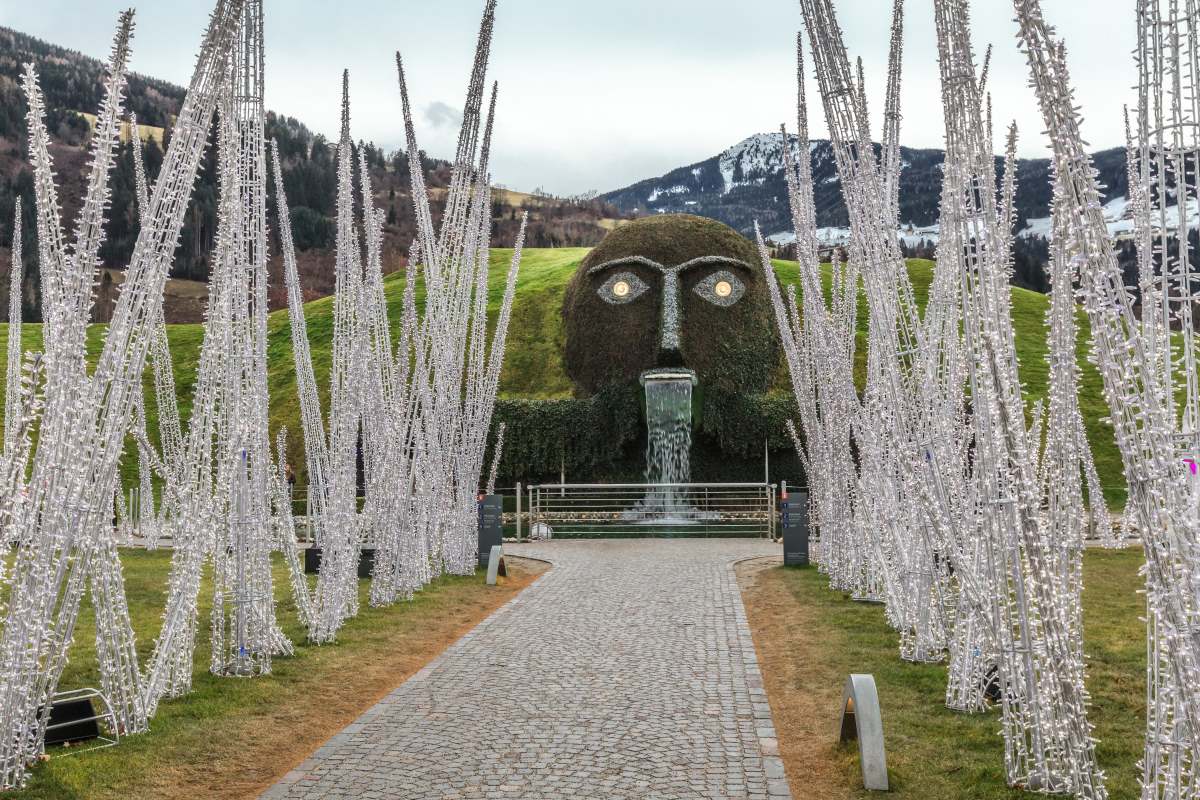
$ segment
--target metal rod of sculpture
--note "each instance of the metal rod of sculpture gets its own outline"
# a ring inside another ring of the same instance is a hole
[[[22,331],[23,259],[22,224],[22,199],[18,196],[15,200],[11,255],[9,297],[6,386],[4,415],[3,448],[4,457],[10,462],[17,446],[16,430],[19,417]]]
[[[503,452],[506,424],[502,422],[497,426],[493,451],[493,455],[491,467],[489,471],[485,492],[488,495],[494,495],[498,471]]]
[[[288,203],[285,193],[278,144],[272,141],[272,160],[284,270],[284,281],[288,296],[288,309],[307,475],[309,480],[310,515],[307,520],[310,532],[319,531],[324,521],[325,495],[325,476],[328,470],[328,451],[323,418],[307,333],[307,324],[299,278]],[[281,544],[288,559],[290,581],[297,608],[301,610],[303,623],[311,630],[315,623],[312,595],[299,564],[295,562],[295,535],[293,529],[290,537],[285,533]],[[278,465],[283,463],[286,432],[280,431]],[[291,522],[290,509],[286,521]]]
[[[23,249],[23,206],[21,197],[16,197],[14,205],[14,219],[11,251],[7,355],[3,444],[2,472],[0,478],[0,528],[7,542],[19,541],[21,526],[19,518],[24,512],[27,493],[25,482],[31,450],[30,429],[37,417],[27,418],[28,413],[26,407],[35,395],[35,385],[26,373],[34,367],[32,363],[27,365],[22,357]],[[37,365],[39,374],[41,369],[39,360]],[[5,576],[0,569],[0,579]]]
[[[241,0],[219,0],[209,25],[194,74],[150,202],[149,224],[141,230],[94,374],[86,375],[82,345],[88,317],[108,172],[118,124],[119,95],[132,17],[123,16],[95,141],[91,177],[70,257],[62,243],[41,102],[32,66],[26,69],[26,87],[30,101],[30,150],[35,170],[39,249],[44,279],[47,388],[30,488],[30,512],[24,519],[22,540],[30,543],[18,553],[10,583],[10,601],[0,642],[0,785],[15,786],[23,781],[28,763],[40,750],[50,703],[65,661],[86,577],[91,577],[102,678],[125,734],[144,728],[146,712],[138,690],[138,672],[116,550],[109,525],[120,457],[148,347],[147,325],[151,307],[159,302],[217,97],[217,91],[241,10]]]

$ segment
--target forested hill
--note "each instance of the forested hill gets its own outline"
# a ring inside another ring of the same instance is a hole
[[[25,319],[40,319],[32,173],[26,158],[26,98],[21,84],[25,63],[34,63],[46,99],[48,127],[63,213],[63,228],[69,232],[82,198],[91,132],[88,116],[96,113],[102,100],[105,65],[99,60],[0,26],[0,274],[8,270],[15,196],[24,197]],[[336,142],[309,130],[301,121],[267,112],[267,136],[279,144],[303,287],[309,299],[331,293],[336,183]],[[510,245],[515,238],[521,210],[529,210],[531,219],[527,240],[530,246],[594,245],[621,214],[593,196],[567,199],[498,190],[493,205],[493,244]],[[215,150],[211,146],[205,156],[172,268],[167,298],[168,322],[197,322],[203,311],[203,297],[216,230],[217,175]],[[101,258],[104,266],[94,317],[98,322],[106,320],[138,233],[132,140],[122,143],[111,180],[111,206]],[[399,269],[415,234],[407,154],[402,151],[387,153],[372,142],[359,142],[367,157],[377,205],[386,210],[385,269]],[[186,90],[181,87],[134,73],[129,76],[124,109],[137,115],[150,180],[155,178]],[[450,163],[419,153],[437,220],[450,174]],[[275,308],[285,303],[277,256],[272,266],[272,303]],[[7,308],[7,279],[0,281],[0,307]],[[269,216],[274,234],[274,185],[270,185]],[[279,253],[278,241],[272,241],[271,252]]]
[[[783,164],[781,133],[756,134],[710,158],[602,195],[604,199],[628,213],[690,213],[717,219],[752,237],[756,221],[765,235],[785,244],[792,229]],[[944,150],[901,148],[900,221],[906,251],[911,255],[930,258],[937,240]],[[1016,241],[1014,284],[1040,292],[1049,289],[1045,276],[1046,244],[1038,220],[1048,221],[1051,198],[1051,164],[1049,159],[1020,159],[1017,164],[1018,193],[1016,200],[1017,230],[1027,232]],[[822,237],[834,242],[848,235],[848,219],[831,144],[827,139],[809,142],[818,223]],[[1127,193],[1126,159],[1123,148],[1097,152],[1092,158],[1106,192],[1105,201],[1120,199]],[[797,155],[798,141],[795,136],[789,137],[793,155]],[[997,175],[1003,175],[1003,160],[997,157]]]
[[[766,236],[791,229],[784,172],[781,133],[757,134],[704,161],[698,162],[602,195],[623,210],[650,213],[686,212],[714,217],[749,235],[757,220]],[[901,147],[900,223],[918,228],[933,226],[938,222],[944,150]],[[813,140],[809,147],[819,228],[844,228],[849,224],[831,144],[828,140]],[[1029,220],[1048,216],[1051,198],[1050,159],[1020,159],[1017,164],[1018,192],[1016,207],[1018,230]],[[1106,199],[1126,195],[1127,182],[1124,149],[1098,151],[1092,158],[1106,188]],[[1003,175],[1003,158],[996,158],[997,174]],[[798,139],[789,137],[793,154],[797,155]]]

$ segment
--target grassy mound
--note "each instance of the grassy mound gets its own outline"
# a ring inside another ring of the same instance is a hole
[[[525,250],[509,336],[509,344],[500,387],[502,399],[560,399],[572,396],[572,385],[563,365],[565,332],[561,311],[567,286],[589,251],[581,248]],[[1116,508],[1126,497],[1120,459],[1109,425],[1101,421],[1108,413],[1101,391],[1101,376],[1086,360],[1088,326],[1080,310],[1079,360],[1082,367],[1081,406],[1107,499]],[[269,370],[272,436],[282,425],[289,429],[289,459],[299,471],[304,463],[287,311],[272,313],[269,322]],[[1049,297],[1022,289],[1012,290],[1018,352],[1026,397],[1031,401],[1045,396],[1047,381],[1045,314]],[[203,331],[200,325],[169,325],[181,410],[187,419]],[[316,374],[326,408],[332,332],[332,299],[325,298],[306,305],[306,313]],[[511,250],[492,250],[489,311],[498,311]],[[915,260],[908,263],[919,304],[925,302],[932,277],[932,262]],[[404,276],[393,273],[385,282],[392,322],[398,324]],[[865,371],[867,313],[864,300],[860,300],[858,364],[860,383]],[[27,350],[41,349],[41,326],[27,325],[23,327],[23,347]],[[796,264],[776,261],[776,272],[785,283],[799,283]],[[89,353],[94,359],[103,343],[103,326],[93,326],[88,335]],[[778,368],[772,391],[782,393],[791,391],[785,368]],[[157,412],[149,390],[148,415],[152,438],[157,436]],[[135,483],[135,464],[123,465],[125,481]],[[9,326],[0,324],[0,352],[6,346]]]

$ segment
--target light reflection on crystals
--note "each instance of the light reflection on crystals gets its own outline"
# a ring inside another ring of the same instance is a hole
[[[745,286],[737,277],[727,270],[720,270],[708,276],[696,285],[693,290],[697,295],[709,302],[721,307],[728,307],[736,304],[744,294]]]
[[[621,272],[613,275],[601,285],[597,292],[602,299],[611,304],[624,304],[634,301],[648,290],[649,286],[637,275],[629,272]]]

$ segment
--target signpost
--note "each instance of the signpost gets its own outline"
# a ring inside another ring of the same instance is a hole
[[[780,501],[782,535],[784,548],[784,566],[807,566],[809,562],[808,491],[785,492]]]
[[[479,520],[478,533],[479,537],[478,562],[480,567],[487,568],[492,547],[502,545],[503,530],[502,517],[502,498],[497,495],[481,495],[478,502],[479,512]]]

